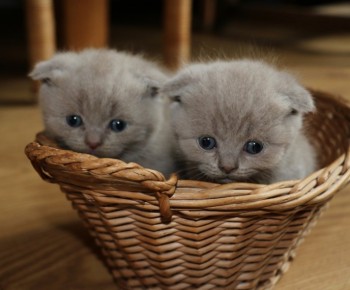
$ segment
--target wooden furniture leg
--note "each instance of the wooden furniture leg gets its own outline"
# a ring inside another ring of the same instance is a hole
[[[181,65],[189,61],[190,57],[191,31],[191,20],[192,0],[165,0],[164,14],[164,62],[167,67],[171,69],[176,69]]]
[[[216,14],[216,9],[217,1],[215,0],[203,0],[203,28],[208,31],[211,31],[213,28],[215,20]]]
[[[109,0],[63,0],[63,13],[64,17],[63,22],[63,27],[64,49],[79,50],[89,47],[106,47],[108,44],[109,13],[108,12]]]
[[[50,58],[54,53],[56,49],[55,22],[54,17],[53,0],[26,0],[25,3],[26,18],[27,24],[28,46],[30,69],[32,69],[37,62],[43,60]],[[38,82],[33,82],[33,89],[36,91],[38,87]]]

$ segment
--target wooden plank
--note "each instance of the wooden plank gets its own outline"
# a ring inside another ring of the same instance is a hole
[[[43,182],[33,169],[23,153],[24,146],[33,139],[36,132],[42,130],[41,116],[38,106],[15,106],[13,107],[0,107],[0,119],[7,122],[0,129],[0,136],[6,136],[6,142],[0,142],[0,154],[1,158],[0,169],[0,210],[1,214],[0,233],[0,290],[29,289],[41,289],[44,284],[46,290],[75,289],[117,289],[105,265],[97,248],[69,203],[56,185]],[[289,270],[274,289],[279,290],[303,289],[308,290],[335,290],[350,289],[350,225],[349,221],[350,205],[350,187],[348,186],[334,198],[329,209],[325,213],[297,251],[297,255]],[[26,128],[17,135],[18,128]]]
[[[190,58],[191,40],[191,22],[192,0],[165,0],[164,5],[164,50],[164,62],[167,67],[171,69],[175,69],[188,62]]]
[[[50,58],[54,53],[56,49],[55,21],[54,17],[53,0],[26,0],[25,5],[27,28],[28,50],[30,69],[32,69],[37,62]],[[36,92],[38,88],[38,82],[33,82],[33,91]],[[32,101],[36,101],[34,93]]]
[[[109,27],[109,13],[108,9],[109,5],[109,0],[63,0],[63,31],[64,45],[65,49],[81,50],[87,47],[105,47],[108,45]]]
[[[213,29],[216,17],[217,9],[217,0],[203,0],[202,4],[203,6],[203,28],[208,31],[210,31]]]

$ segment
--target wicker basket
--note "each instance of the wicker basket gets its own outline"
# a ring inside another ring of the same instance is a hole
[[[329,200],[350,181],[350,104],[340,98],[312,90],[319,112],[307,118],[308,134],[318,151],[318,159],[323,168],[302,180],[288,181],[267,185],[236,183],[222,185],[204,182],[179,180],[174,176],[167,180],[157,171],[146,169],[134,163],[127,164],[119,160],[102,158],[54,148],[55,144],[39,135],[36,142],[30,143],[26,148],[26,154],[43,180],[59,184],[61,189],[72,203],[102,251],[119,288],[128,289],[270,289],[292,261],[296,248]]]

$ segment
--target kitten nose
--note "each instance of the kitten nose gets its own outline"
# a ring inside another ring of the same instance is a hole
[[[96,142],[86,141],[86,144],[93,150],[100,146],[102,143],[100,142]]]
[[[236,168],[235,166],[225,165],[220,165],[219,167],[221,171],[227,174],[228,174],[235,170]]]

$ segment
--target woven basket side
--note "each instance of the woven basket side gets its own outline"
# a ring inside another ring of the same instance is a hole
[[[97,158],[86,154],[81,154],[40,145],[36,143],[28,144],[26,151],[34,166],[42,177],[51,182],[60,182],[73,184],[82,188],[90,188],[93,192],[94,198],[98,200],[100,204],[105,204],[118,202],[137,207],[144,210],[154,210],[156,206],[162,213],[164,220],[169,220],[172,214],[171,209],[179,211],[183,214],[191,213],[193,218],[201,218],[201,209],[210,209],[209,215],[219,215],[227,210],[245,215],[249,214],[254,215],[269,212],[288,210],[297,206],[308,205],[330,199],[335,190],[329,191],[328,188],[339,188],[347,183],[349,178],[350,156],[349,152],[350,108],[348,104],[324,93],[314,92],[318,113],[311,115],[307,118],[308,130],[306,130],[317,150],[320,164],[328,164],[323,169],[302,180],[287,181],[267,186],[263,185],[235,183],[223,185],[188,180],[178,182],[175,176],[167,180],[158,172],[144,168],[134,163],[127,164],[118,160]],[[118,192],[114,192],[113,188],[118,188]]]
[[[247,217],[227,216],[224,220],[220,218],[214,219],[193,220],[176,216],[169,225],[163,223],[159,212],[146,212],[135,209],[129,209],[116,204],[113,209],[110,205],[107,210],[98,211],[99,217],[110,235],[105,235],[104,231],[96,237],[109,261],[109,266],[121,289],[194,289],[193,284],[199,289],[267,289],[282,272],[293,256],[295,248],[303,238],[304,233],[317,215],[321,206],[287,212],[283,215],[279,214],[269,215],[262,219],[258,217]],[[93,224],[96,230],[96,216],[86,213],[83,207],[77,207],[78,211],[83,211],[82,215],[89,225]]]
[[[318,159],[320,167],[328,166],[331,163],[349,148],[350,128],[350,102],[338,96],[337,97],[323,92],[310,90],[315,97],[315,101],[318,113],[310,115],[305,119],[306,127],[306,132],[311,142],[318,152]]]
[[[303,180],[292,180],[269,185],[237,183],[223,185],[189,180],[177,180],[175,176],[167,180],[160,173],[132,163],[128,164],[118,160],[98,158],[42,145],[35,142],[27,145],[26,152],[34,167],[45,181],[58,183],[71,201],[104,254],[108,265],[120,289],[152,289],[156,290],[209,289],[267,289],[273,286],[287,268],[295,254],[295,250],[317,219],[320,213],[337,191],[350,181],[350,106],[344,101],[324,93],[313,91],[318,109],[318,114],[309,115],[306,120],[307,128],[306,133],[317,149],[319,163],[323,167]]]
[[[67,199],[71,201],[73,208],[77,211],[85,226],[101,250],[105,258],[105,261],[109,267],[116,267],[115,263],[116,259],[121,260],[121,255],[118,257],[110,255],[113,249],[117,254],[120,252],[114,250],[114,245],[113,238],[109,232],[107,227],[103,224],[99,216],[97,207],[87,201],[79,192],[73,192],[68,191],[63,187],[61,187],[61,191],[66,192]]]

